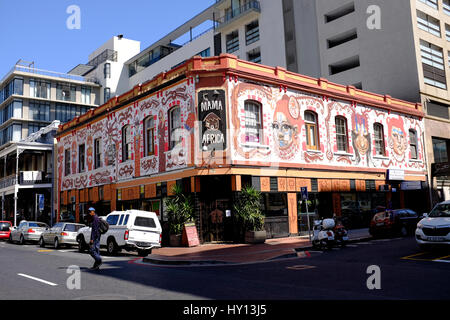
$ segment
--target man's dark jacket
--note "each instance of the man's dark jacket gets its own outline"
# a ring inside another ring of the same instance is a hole
[[[96,215],[94,215],[93,218],[91,226],[91,240],[94,241],[99,240],[101,236],[100,227],[100,218]]]

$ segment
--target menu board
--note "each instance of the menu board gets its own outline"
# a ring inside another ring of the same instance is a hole
[[[189,247],[194,247],[200,245],[199,237],[198,236],[197,229],[195,225],[195,223],[188,223],[184,225],[183,233],[182,242],[183,245]]]

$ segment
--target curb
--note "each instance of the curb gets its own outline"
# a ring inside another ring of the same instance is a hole
[[[240,262],[231,262],[215,260],[171,260],[159,259],[150,257],[146,257],[141,260],[145,263],[150,263],[160,265],[188,266],[193,265],[233,265],[240,264]],[[313,249],[315,248],[311,245],[292,249],[296,252],[295,253],[287,254],[265,260],[263,261],[273,261],[282,259],[293,258],[298,257],[299,252]],[[347,243],[366,242],[372,240],[372,236],[367,236],[363,237],[351,239]],[[256,264],[259,261],[255,261]]]

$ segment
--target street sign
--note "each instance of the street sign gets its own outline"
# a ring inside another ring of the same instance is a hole
[[[39,211],[44,211],[44,196],[43,194],[39,194]]]
[[[302,200],[308,200],[308,191],[307,187],[301,187],[301,196]]]

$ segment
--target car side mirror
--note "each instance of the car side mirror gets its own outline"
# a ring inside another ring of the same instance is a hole
[[[428,217],[428,213],[423,213],[422,216],[422,218],[427,218]]]

